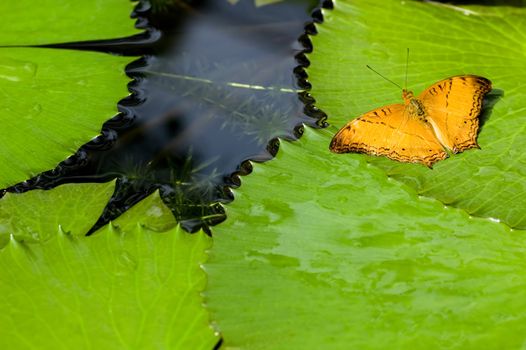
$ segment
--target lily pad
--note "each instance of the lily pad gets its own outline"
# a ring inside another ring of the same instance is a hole
[[[111,197],[115,184],[111,182],[106,184],[83,186],[72,184],[65,185],[56,191],[34,190],[23,194],[7,193],[0,201],[0,250],[12,239],[22,242],[31,243],[44,242],[56,236],[59,231],[75,236],[83,236],[92,226],[104,208],[105,202]]]
[[[2,129],[0,133],[0,189],[27,179],[53,167],[73,153],[85,142],[98,135],[103,122],[117,114],[117,101],[129,94],[125,86],[129,79],[125,74],[124,68],[131,58],[111,56],[107,54],[51,49],[17,48],[0,48],[0,118],[2,122]]]
[[[3,229],[11,234],[8,243],[0,252],[0,289],[3,297],[0,302],[0,326],[3,335],[0,339],[0,347],[7,349],[23,349],[27,348],[52,349],[62,348],[77,349],[160,348],[179,349],[211,349],[218,339],[209,325],[199,292],[204,288],[205,275],[200,266],[206,257],[205,252],[212,240],[202,232],[192,235],[186,233],[177,226],[171,214],[155,193],[89,238],[65,231],[74,223],[76,228],[82,226],[82,222],[93,224],[100,214],[92,208],[94,203],[105,203],[113,184],[62,185],[48,192],[46,196],[31,192],[3,199],[1,220]],[[65,204],[52,213],[42,204],[41,199]],[[32,231],[47,239],[35,244],[23,238]],[[17,223],[10,223],[8,219],[22,215],[35,218]],[[53,220],[44,219],[50,213]]]
[[[492,79],[494,90],[487,102],[478,139],[481,150],[470,150],[437,163],[432,170],[420,165],[399,163],[382,158],[351,154],[340,156],[348,161],[363,159],[385,170],[387,174],[415,188],[419,194],[435,198],[446,204],[465,209],[470,214],[498,219],[516,228],[526,228],[526,159],[524,150],[526,146],[526,112],[523,105],[526,76],[522,67],[526,57],[524,40],[526,8],[479,6],[459,7],[432,2],[400,1],[338,1],[335,11],[324,11],[325,22],[317,27],[320,34],[312,37],[314,52],[308,56],[311,63],[308,73],[317,106],[328,113],[333,133],[348,121],[372,109],[388,104],[401,102],[401,91],[366,68],[367,63],[400,85],[404,85],[406,69],[406,49],[410,48],[407,79],[409,89],[419,93],[430,84],[450,76],[462,74],[476,74]]]
[[[98,135],[103,122],[117,114],[117,102],[128,95],[126,85],[129,81],[124,72],[124,66],[133,59],[98,53],[37,48],[22,48],[23,45],[36,45],[102,39],[132,35],[140,32],[133,27],[133,21],[129,18],[133,3],[121,0],[67,1],[47,0],[36,2],[29,0],[1,1],[0,10],[3,16],[0,26],[0,119],[2,123],[0,157],[0,188],[4,188],[25,180],[49,169],[72,154],[83,144]]]
[[[134,28],[134,22],[130,20],[129,16],[137,2],[125,0],[92,0],[88,1],[78,0],[63,1],[59,0],[13,0],[0,2],[0,13],[2,13],[2,20],[0,24],[0,46],[13,45],[37,45],[78,41],[97,40],[123,37],[139,33],[140,31]]]
[[[243,186],[235,192],[236,200],[227,207],[227,221],[214,228],[214,243],[206,269],[209,274],[207,304],[223,335],[225,348],[249,349],[517,349],[526,342],[526,256],[525,232],[511,230],[506,225],[486,219],[470,217],[462,210],[445,206],[437,200],[421,197],[411,188],[387,177],[383,171],[358,157],[345,158],[329,152],[326,146],[331,137],[329,130],[313,131],[307,129],[304,136],[295,143],[283,142],[276,159],[263,164],[255,164],[253,174],[243,179]]]

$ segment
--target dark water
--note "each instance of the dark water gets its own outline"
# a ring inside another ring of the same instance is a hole
[[[82,147],[76,155],[61,164],[55,169],[10,189],[15,192],[38,188],[51,188],[64,183],[118,180],[114,195],[96,227],[116,217],[132,205],[157,189],[178,220],[190,232],[224,220],[224,213],[219,203],[233,200],[229,188],[239,186],[237,174],[250,172],[247,160],[264,161],[272,158],[276,144],[270,141],[278,137],[294,139],[301,133],[301,125],[319,126],[323,121],[323,113],[312,108],[306,108],[304,102],[310,102],[307,94],[300,92],[308,83],[301,84],[303,74],[298,62],[306,63],[302,52],[310,45],[303,32],[312,30],[312,12],[319,4],[318,0],[286,1],[257,8],[252,0],[242,0],[233,5],[226,0],[188,2],[176,1],[170,6],[153,8],[147,3],[142,3],[135,11],[140,26],[151,29],[145,35],[113,41],[50,45],[78,49],[99,50],[128,55],[142,54],[143,58],[127,66],[127,74],[136,80],[128,86],[134,95],[119,102],[120,115],[104,124],[102,137]],[[315,18],[320,18],[319,11],[314,13]]]

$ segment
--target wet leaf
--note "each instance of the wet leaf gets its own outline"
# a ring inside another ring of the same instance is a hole
[[[7,193],[0,201],[0,249],[12,239],[29,243],[44,242],[55,237],[60,231],[75,236],[82,236],[86,234],[103,210],[105,203],[112,195],[115,183],[110,182],[106,184],[79,186],[75,184],[64,185],[57,191],[35,190],[23,194]]]
[[[0,188],[8,187],[54,167],[99,133],[102,123],[117,114],[116,102],[128,95],[125,84],[129,81],[124,72],[124,66],[133,59],[97,53],[37,48],[21,48],[20,45],[34,45],[105,39],[130,35],[138,33],[129,17],[134,3],[120,0],[68,1],[46,0],[37,2],[30,0],[2,1],[0,8],[2,19],[0,26],[0,118],[2,122],[0,160]]]
[[[78,41],[96,40],[123,37],[139,33],[134,27],[134,22],[128,18],[136,2],[125,0],[92,0],[88,1],[76,0],[67,1],[55,0],[8,0],[0,2],[0,13],[2,13],[2,20],[0,24],[0,46],[9,45],[37,45]]]
[[[3,335],[0,339],[0,347],[7,349],[37,348],[42,349],[87,349],[91,348],[110,349],[132,348],[211,349],[218,340],[208,324],[208,316],[203,307],[199,292],[204,288],[205,276],[200,267],[205,258],[205,251],[211,243],[210,238],[201,232],[193,235],[187,234],[177,226],[172,216],[156,194],[143,201],[114,222],[88,237],[66,232],[71,222],[81,227],[83,221],[92,224],[99,215],[90,207],[95,203],[104,203],[108,196],[109,184],[63,185],[49,192],[46,200],[67,203],[53,215],[53,223],[38,224],[47,220],[26,220],[20,223],[9,223],[8,214],[14,217],[26,216],[40,218],[49,214],[38,193],[18,195],[26,206],[22,209],[16,206],[13,198],[3,199],[10,203],[2,206],[1,222],[4,229],[12,235],[7,245],[0,252],[0,289],[3,297],[0,302],[0,326]],[[48,239],[37,244],[19,239],[31,230]],[[81,194],[86,201],[76,198]]]
[[[27,179],[53,167],[72,154],[83,144],[98,134],[103,122],[117,114],[117,101],[128,95],[126,84],[129,80],[125,75],[124,66],[131,61],[129,57],[119,57],[98,53],[50,49],[22,48],[0,48],[0,119],[2,120],[0,158],[0,189]]]
[[[214,243],[206,269],[209,273],[207,304],[224,337],[225,348],[248,349],[485,349],[520,349],[526,341],[526,232],[510,230],[507,226],[485,219],[470,217],[462,210],[445,206],[436,200],[418,196],[413,189],[387,177],[379,168],[369,165],[360,157],[343,157],[329,152],[327,146],[332,134],[329,130],[315,131],[308,129],[301,140],[293,143],[283,142],[277,158],[264,164],[255,164],[253,173],[244,179],[235,201],[227,207],[228,220],[214,229]]]

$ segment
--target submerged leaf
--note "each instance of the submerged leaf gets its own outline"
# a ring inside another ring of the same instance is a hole
[[[256,7],[259,7],[274,4],[282,1],[284,0],[254,0],[254,3]]]

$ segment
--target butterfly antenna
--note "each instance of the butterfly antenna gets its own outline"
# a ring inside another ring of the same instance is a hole
[[[405,81],[405,85],[404,88],[407,89],[407,84],[408,68],[409,52],[409,48],[407,48],[406,63]]]
[[[404,89],[399,85],[386,77],[378,72],[368,65],[366,65],[367,68],[371,70],[375,73],[377,74],[384,79],[389,82],[396,86],[402,90]]]

